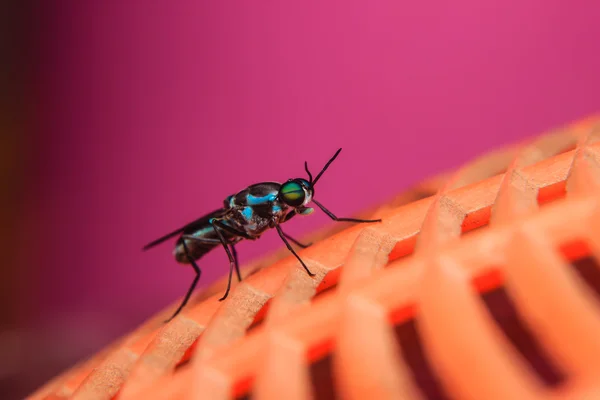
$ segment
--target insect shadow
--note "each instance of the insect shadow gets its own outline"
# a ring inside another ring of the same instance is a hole
[[[308,175],[308,180],[301,178],[290,179],[284,183],[272,182],[263,182],[252,185],[226,198],[222,207],[197,219],[174,231],[144,246],[143,250],[149,249],[167,240],[179,235],[175,245],[174,254],[176,261],[183,264],[191,264],[196,274],[192,283],[180,305],[175,312],[166,322],[174,318],[187,303],[201,276],[201,271],[196,262],[209,252],[220,245],[226,252],[230,263],[230,267],[227,287],[224,296],[218,300],[225,300],[230,292],[233,270],[237,275],[238,281],[242,281],[235,245],[244,239],[256,240],[267,230],[275,228],[280,237],[288,249],[297,259],[310,276],[314,275],[292,247],[290,241],[303,249],[312,245],[302,243],[283,232],[281,225],[297,215],[309,215],[315,210],[307,206],[312,201],[334,221],[345,222],[366,223],[381,222],[381,219],[369,220],[337,217],[314,198],[314,187],[322,175],[341,152],[341,147],[328,162],[314,179],[305,161],[305,170]]]

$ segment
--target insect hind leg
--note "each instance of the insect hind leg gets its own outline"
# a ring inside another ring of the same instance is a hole
[[[185,255],[192,266],[196,274],[193,281],[184,298],[181,304],[170,318],[164,322],[167,323],[180,313],[180,312],[187,303],[197,284],[201,275],[201,271],[195,261],[191,256],[188,248],[186,244],[184,239],[182,243],[184,250]]]
[[[231,245],[231,249],[235,264],[235,268],[238,280],[239,283],[240,281],[241,283],[242,279],[240,271],[238,259],[237,252],[234,245]]]
[[[235,259],[232,254],[229,248],[228,244],[223,235],[221,229],[234,234],[242,235],[237,233],[237,231],[227,226],[219,221],[220,220],[212,219],[211,224],[220,241],[228,256],[230,263],[230,267],[227,286],[226,291],[223,297],[218,300],[222,301],[227,298],[231,288],[231,284],[233,271],[234,267],[238,273],[238,277],[241,281],[241,277],[239,273],[239,267],[237,264],[237,252]]]

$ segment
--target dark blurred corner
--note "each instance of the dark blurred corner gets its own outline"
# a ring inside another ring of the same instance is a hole
[[[36,4],[32,1],[5,1],[0,2],[0,184],[1,192],[0,201],[0,253],[2,257],[0,265],[0,395],[2,399],[22,398],[33,389],[32,384],[40,384],[40,382],[31,382],[27,375],[27,366],[24,357],[26,342],[21,332],[28,314],[28,304],[23,301],[24,279],[30,271],[23,256],[29,252],[19,247],[23,242],[20,238],[26,231],[21,222],[21,218],[24,214],[27,202],[25,194],[31,163],[31,154],[27,151],[35,131],[35,72],[37,19],[33,14]],[[30,234],[35,234],[35,230],[28,230]]]

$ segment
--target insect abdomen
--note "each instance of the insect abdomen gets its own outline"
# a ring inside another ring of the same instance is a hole
[[[188,249],[189,255],[195,260],[199,259],[216,247],[221,245],[217,243],[213,244],[209,244],[197,242],[192,240],[186,240],[186,245]],[[182,243],[182,239],[179,239],[173,252],[175,257],[176,261],[182,264],[191,264],[185,253],[185,250]]]
[[[184,232],[184,234],[198,238],[200,240],[196,240],[189,238],[185,239],[185,241],[189,256],[196,261],[209,252],[220,244],[218,241],[218,236],[211,225],[206,225],[188,233],[189,232]],[[174,255],[177,262],[184,264],[190,264],[189,260],[185,253],[183,242],[184,239],[180,237],[177,241],[174,251]],[[203,242],[202,240],[207,240]]]

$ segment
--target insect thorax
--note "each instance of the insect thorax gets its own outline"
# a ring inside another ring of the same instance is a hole
[[[287,213],[287,206],[281,204],[277,201],[272,203],[250,206],[251,205],[237,206],[231,209],[231,224],[242,230],[252,237],[257,238],[268,229],[273,228],[273,222],[278,223],[283,222]]]
[[[273,221],[278,223],[283,222],[288,211],[288,206],[279,201],[278,195],[281,184],[276,182],[264,182],[258,184],[252,185],[229,198],[231,223],[252,237],[257,238],[264,232],[273,226]]]

